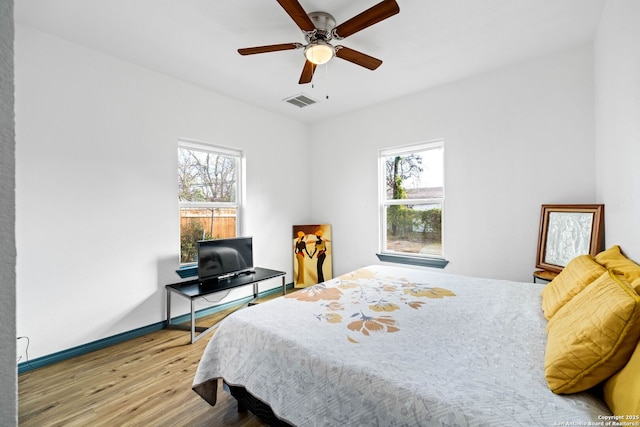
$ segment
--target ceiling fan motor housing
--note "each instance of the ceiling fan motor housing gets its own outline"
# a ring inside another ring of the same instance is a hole
[[[307,40],[311,43],[316,40],[330,41],[333,37],[332,30],[335,28],[336,24],[335,18],[329,13],[317,11],[318,12],[310,12],[308,15],[317,30],[306,35]]]
[[[304,54],[307,60],[317,65],[323,64],[327,62],[335,56],[335,48],[329,42],[333,36],[332,31],[335,27],[335,18],[331,15],[325,12],[316,11],[308,14],[309,18],[315,27],[314,31],[309,32],[305,32],[305,37],[308,43],[304,50]]]

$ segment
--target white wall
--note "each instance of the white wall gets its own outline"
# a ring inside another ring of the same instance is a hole
[[[46,355],[164,319],[163,284],[176,279],[178,229],[175,195],[176,140],[181,137],[214,142],[245,149],[248,166],[248,211],[245,233],[256,237],[256,264],[287,270],[290,282],[291,260],[289,250],[291,223],[332,223],[335,275],[366,264],[377,263],[377,152],[381,148],[440,138],[446,142],[446,177],[445,256],[451,261],[445,272],[530,281],[535,259],[540,205],[544,203],[606,203],[607,244],[619,243],[634,259],[640,259],[638,232],[638,176],[636,170],[638,131],[638,30],[630,25],[638,10],[637,2],[614,0],[607,3],[595,48],[585,46],[469,78],[308,127],[30,29],[18,27],[16,45],[17,223],[18,267],[18,334],[32,337],[31,357]],[[289,179],[299,158],[313,159],[315,172],[308,183]],[[596,66],[597,102],[594,93],[594,61]],[[93,242],[95,255],[87,250],[87,242]],[[621,173],[625,184],[618,188]]]
[[[633,0],[609,0],[605,5],[595,42],[596,132],[596,169],[598,198],[605,204],[605,225],[607,246],[618,244],[627,255],[640,263],[640,24],[640,2]]]
[[[364,264],[377,263],[375,255],[378,249],[377,162],[378,149],[440,138],[445,139],[445,196],[444,255],[451,262],[444,271],[479,276],[530,281],[535,262],[540,210],[542,203],[595,203],[593,48],[587,45],[554,55],[469,78],[315,125],[312,129],[311,158],[315,161],[312,204],[313,221],[332,223],[335,274],[340,274]]]
[[[17,251],[17,302],[18,334],[31,337],[30,358],[43,356],[164,320],[165,314],[164,285],[179,279],[174,271],[178,267],[177,142],[180,137],[241,148],[247,157],[247,213],[243,234],[254,236],[255,264],[288,271],[287,281],[291,282],[290,225],[307,220],[306,182],[290,179],[291,159],[306,158],[306,126],[100,53],[19,25],[16,30],[16,163]],[[281,285],[280,279],[263,284],[262,289]],[[235,291],[233,297],[249,295],[250,289]],[[173,315],[187,311],[186,300]]]
[[[14,33],[13,0],[0,1],[0,202],[0,343],[0,391],[0,425],[9,427],[17,425],[17,379],[15,362],[16,348],[16,309],[15,305],[16,287],[15,209],[15,135],[14,112],[14,70],[13,47]]]

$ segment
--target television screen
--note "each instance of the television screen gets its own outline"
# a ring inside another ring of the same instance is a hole
[[[253,270],[252,237],[239,237],[234,238],[198,241],[198,277],[200,281],[204,281],[216,279],[222,276],[236,275],[242,272]]]

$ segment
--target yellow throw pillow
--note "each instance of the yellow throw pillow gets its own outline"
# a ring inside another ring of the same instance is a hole
[[[602,265],[607,269],[613,268],[617,272],[623,274],[626,280],[630,283],[640,278],[640,266],[622,254],[619,246],[615,245],[608,249],[599,253],[595,257],[595,261]]]
[[[640,337],[640,297],[630,285],[610,269],[559,309],[547,325],[548,338],[545,355],[545,376],[550,389],[556,394],[567,394],[586,390],[603,381],[620,369],[627,363]]]
[[[576,295],[605,272],[607,270],[598,263],[589,255],[581,255],[572,259],[564,268],[561,273],[557,276],[548,284],[542,289],[542,308],[546,319],[548,320],[564,305]]]
[[[620,416],[631,415],[640,415],[640,341],[627,364],[618,372],[606,381],[604,385],[604,398],[611,411],[616,415]]]

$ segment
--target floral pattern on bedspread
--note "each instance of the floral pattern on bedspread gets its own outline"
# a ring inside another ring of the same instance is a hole
[[[230,384],[243,386],[256,397],[269,404],[278,416],[297,426],[548,426],[566,421],[585,423],[609,412],[603,403],[585,393],[558,397],[548,389],[544,375],[544,353],[546,341],[546,323],[540,307],[540,292],[543,285],[457,276],[421,270],[384,266],[371,266],[232,314],[221,323],[204,351],[192,388],[211,404],[215,402],[215,383],[220,377]]]
[[[322,303],[318,308],[324,311],[311,313],[317,320],[345,327],[350,331],[369,337],[379,333],[392,333],[400,331],[399,323],[395,319],[393,315],[376,315],[369,312],[382,313],[389,313],[400,310],[409,309],[417,310],[422,308],[425,303],[424,298],[434,299],[455,296],[455,293],[447,289],[423,283],[413,282],[406,278],[388,277],[377,277],[373,271],[367,268],[363,268],[328,281],[287,295],[284,298],[294,299],[305,302],[332,301],[327,303]],[[345,306],[354,307],[361,307],[346,318],[340,312],[345,312]],[[347,341],[351,343],[360,343],[354,335],[347,334]]]

